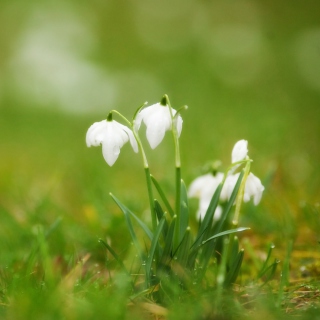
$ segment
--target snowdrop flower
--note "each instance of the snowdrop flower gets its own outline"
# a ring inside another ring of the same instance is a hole
[[[115,163],[120,153],[120,149],[129,139],[131,145],[133,149],[137,154],[138,150],[137,140],[135,139],[132,131],[127,127],[114,120],[109,120],[109,117],[108,120],[104,120],[99,122],[95,122],[88,130],[86,136],[86,143],[88,147],[102,145],[102,150],[103,156],[106,162],[111,166]]]
[[[172,108],[172,117],[171,116],[170,110],[168,105],[164,105],[161,103],[157,103],[141,110],[138,114],[135,120],[135,128],[137,131],[140,127],[142,121],[144,122],[147,128],[146,133],[147,139],[152,149],[155,149],[163,139],[166,131],[172,130],[172,118],[176,114],[176,110]],[[182,130],[182,124],[183,120],[179,114],[174,123],[177,131],[179,137]]]
[[[234,163],[243,160],[247,157],[248,149],[248,141],[244,140],[239,140],[234,146],[232,152],[232,163]]]
[[[244,202],[248,202],[252,196],[254,204],[254,205],[258,205],[261,199],[263,191],[264,191],[264,187],[261,182],[260,179],[250,172],[249,174],[246,181],[244,197]]]
[[[203,220],[210,203],[211,199],[217,188],[222,181],[224,176],[224,174],[218,172],[215,176],[210,173],[208,173],[197,178],[191,183],[188,192],[188,196],[191,197],[199,198],[199,207],[197,213],[197,218]],[[220,218],[222,211],[221,207],[219,205],[216,209],[214,216],[214,219],[217,220]]]
[[[249,173],[249,174],[246,181],[243,200],[244,202],[248,202],[252,197],[253,199],[254,205],[258,205],[261,199],[264,188],[259,178],[254,175],[253,173]],[[230,175],[227,177],[221,192],[220,198],[223,202],[231,198],[230,197],[234,188],[239,177],[239,173],[236,174],[232,175]]]

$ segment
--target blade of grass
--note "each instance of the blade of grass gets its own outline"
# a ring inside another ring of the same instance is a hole
[[[154,256],[156,249],[157,248],[160,235],[161,235],[162,229],[166,220],[165,214],[164,214],[157,227],[155,231],[155,233],[151,243],[151,245],[146,262],[146,278],[148,286],[150,286],[151,282],[151,269]]]
[[[184,236],[180,245],[176,257],[177,255],[177,261],[180,265],[180,266],[184,268],[187,264],[189,252],[191,244],[191,240],[190,227],[187,227],[186,231],[184,232]]]
[[[274,244],[271,244],[268,251],[267,257],[257,276],[257,278],[259,278],[263,276],[265,272],[270,258],[273,250],[275,248]]]
[[[174,216],[169,226],[169,227],[166,238],[165,237],[165,242],[161,258],[160,257],[160,262],[159,267],[167,267],[168,263],[170,262],[172,258],[173,240],[175,226],[176,220],[176,216]]]
[[[130,276],[130,274],[126,268],[122,260],[121,259],[112,248],[110,245],[100,238],[99,240],[98,238],[98,242],[104,246],[105,246],[107,250],[108,250],[118,263],[122,269],[126,274]]]
[[[242,170],[237,181],[229,200],[228,201],[225,206],[221,217],[217,224],[212,228],[208,228],[205,232],[206,243],[212,240],[214,240],[219,237],[217,235],[221,236],[221,231],[223,227],[231,209],[235,202],[244,174],[244,170]],[[214,243],[206,246],[203,248],[201,254],[199,258],[202,266],[202,273],[199,273],[200,277],[199,282],[205,274],[207,266],[212,256],[216,249],[217,242],[215,240]],[[227,234],[232,234],[229,229]],[[200,246],[204,243],[202,242]],[[212,236],[209,235],[212,234]]]
[[[124,214],[127,226],[133,242],[137,250],[140,257],[142,264],[144,260],[144,255],[140,245],[137,238],[135,231],[134,231],[130,217],[130,214],[127,208],[111,193],[110,194],[110,195],[119,207]]]
[[[172,218],[174,216],[174,212],[172,208],[163,191],[160,186],[160,185],[154,177],[155,176],[150,175],[151,177],[151,179],[157,191],[161,198],[169,213]]]
[[[188,201],[187,189],[182,179],[181,181],[181,189],[180,208],[180,212],[181,216],[180,221],[180,238],[182,238],[188,226],[189,222],[189,218]]]
[[[152,232],[151,231],[144,222],[140,219],[128,208],[123,204],[122,204],[120,200],[116,198],[113,194],[110,193],[110,195],[125,215],[129,214],[137,221],[140,226],[144,231],[146,233],[150,240],[152,240],[153,236]]]
[[[228,272],[224,282],[224,286],[229,286],[235,282],[239,274],[243,259],[244,253],[244,249],[241,249],[236,257],[233,261],[233,263],[230,267],[229,272]]]
[[[263,286],[273,278],[275,274],[277,267],[281,260],[275,259],[274,263],[273,263],[267,267],[264,271],[260,276],[259,278],[260,278],[264,277],[269,271],[269,273],[264,281],[264,282],[261,286],[261,287]]]
[[[155,207],[155,211],[157,215],[158,221],[160,221],[165,213],[164,212],[159,202],[155,199],[154,201]],[[166,220],[165,221],[162,231],[164,236],[165,238],[168,231],[168,224]]]
[[[203,241],[202,244],[203,245],[217,238],[222,236],[231,234],[244,231],[247,230],[251,229],[247,227],[240,227],[236,229],[232,229],[225,231],[221,232]]]

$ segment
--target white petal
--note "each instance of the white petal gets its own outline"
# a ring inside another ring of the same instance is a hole
[[[86,136],[86,142],[88,147],[93,146],[98,146],[102,143],[102,152],[105,160],[111,167],[119,156],[121,147],[130,140],[131,145],[134,151],[138,153],[138,147],[137,142],[134,137],[132,130],[125,126],[114,120],[110,121],[103,120],[99,122],[94,123],[88,130]]]
[[[248,151],[247,145],[248,147],[248,141],[244,140],[239,140],[234,146],[232,152],[232,163],[234,163],[245,159],[247,155]]]
[[[150,124],[147,128],[146,133],[147,139],[152,149],[154,149],[160,144],[164,137],[165,133],[165,127],[158,122],[158,123],[152,126]]]
[[[197,178],[191,183],[188,192],[188,197],[195,197],[199,198],[199,208],[197,214],[198,219],[203,219],[210,204],[212,197],[216,190],[218,186],[221,182],[224,176],[222,173],[218,173],[214,177],[210,172]]]
[[[103,133],[105,130],[107,126],[107,122],[106,120],[102,120],[104,121],[96,122],[90,126],[86,134],[86,143],[88,147],[93,146],[98,146],[102,143],[103,137]]]
[[[108,141],[104,141],[102,145],[102,150],[103,156],[106,162],[111,166],[114,164],[118,157],[120,153],[120,146],[114,143],[110,140],[106,140]]]
[[[134,152],[138,153],[139,149],[138,150],[138,145],[133,133],[132,130],[125,126],[123,126],[123,129],[127,134],[129,138],[130,143],[134,151]]]
[[[172,126],[172,120],[169,108],[168,106],[163,106],[159,103],[154,104],[141,110],[137,116],[135,120],[135,130],[139,130],[142,121],[144,122],[147,128],[146,133],[147,139],[152,149],[156,148],[160,143],[163,139],[166,131],[171,130]],[[178,135],[180,136],[182,128],[182,119],[180,114],[177,119],[175,124],[177,129]],[[172,109],[172,116],[176,115],[176,110]]]
[[[176,128],[178,133],[178,137],[180,137],[181,134],[183,121],[181,116],[179,115],[176,120]]]
[[[150,110],[147,108],[143,108],[145,109],[140,110],[136,117],[134,121],[134,126],[136,131],[140,129],[141,123],[143,119],[147,116],[148,116]]]
[[[213,175],[209,173],[199,177],[192,181],[192,182],[189,187],[188,194],[189,197],[200,197],[201,194],[203,189],[205,189],[212,179],[214,179]]]
[[[253,197],[253,199],[254,205],[258,205],[262,197],[262,194],[264,190],[264,188],[259,178],[257,177],[252,173],[251,172],[248,176],[245,189],[245,193],[248,194],[249,197]]]

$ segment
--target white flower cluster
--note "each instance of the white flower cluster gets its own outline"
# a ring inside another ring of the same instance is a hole
[[[198,218],[203,220],[213,195],[221,182],[223,181],[224,175],[223,173],[218,173],[215,175],[208,173],[197,178],[191,183],[188,192],[189,197],[194,197],[199,198]],[[256,205],[260,202],[264,188],[259,178],[250,172],[247,178],[244,191],[243,201],[247,202],[252,198],[255,205]],[[221,203],[222,202],[229,200],[239,177],[239,173],[234,174],[235,169],[240,165],[236,164],[229,172],[225,180],[220,196]],[[235,145],[232,151],[232,163],[236,163],[240,161],[247,159],[248,147],[247,149],[248,143],[246,140],[240,140]],[[219,219],[223,209],[218,205],[213,219]]]
[[[156,148],[163,139],[166,131],[171,130],[173,118],[177,111],[171,108],[167,105],[162,105],[161,103],[157,103],[141,110],[137,115],[132,129],[119,123],[115,120],[109,119],[94,123],[88,130],[86,136],[86,143],[88,147],[102,145],[102,152],[105,160],[111,167],[115,162],[120,154],[120,150],[125,143],[129,141],[134,151],[138,153],[138,145],[133,130],[139,130],[142,121],[144,122],[147,128],[146,133],[147,139],[152,149]],[[179,114],[174,122],[179,137],[182,130],[182,119]]]

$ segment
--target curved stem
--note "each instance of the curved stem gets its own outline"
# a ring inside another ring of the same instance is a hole
[[[131,126],[134,136],[137,142],[139,148],[141,152],[144,167],[146,178],[147,187],[149,202],[150,211],[152,220],[152,226],[154,231],[156,230],[157,224],[157,219],[154,206],[154,198],[153,194],[151,177],[147,159],[141,140],[138,133],[135,129],[134,126],[134,121]]]
[[[176,178],[176,189],[175,210],[176,220],[174,234],[174,248],[177,248],[180,242],[180,232],[181,210],[181,162],[180,157],[179,138],[176,124],[178,113],[173,115],[171,104],[168,96],[166,94],[165,97],[168,104],[171,117],[171,129],[173,137],[175,152],[175,156]]]
[[[154,207],[154,200],[152,186],[151,177],[147,159],[141,140],[137,131],[135,130],[134,123],[134,119],[132,124],[129,120],[116,110],[111,110],[110,113],[115,113],[121,117],[129,126],[130,127],[137,142],[139,150],[140,150],[142,157],[145,172],[146,178],[147,188],[149,201],[150,211],[151,213],[153,230],[155,231],[157,226],[157,219]],[[140,107],[140,109],[145,105],[144,103],[144,105]]]
[[[243,201],[244,194],[246,182],[248,176],[250,171],[251,160],[249,159],[248,159],[246,164],[244,174],[238,193],[236,200],[236,205],[234,217],[232,223],[234,228],[236,228],[238,226],[238,222],[240,213],[241,206]]]
[[[111,110],[109,113],[109,114],[114,113],[121,117],[132,129],[132,123],[125,117],[119,112],[116,110]]]

